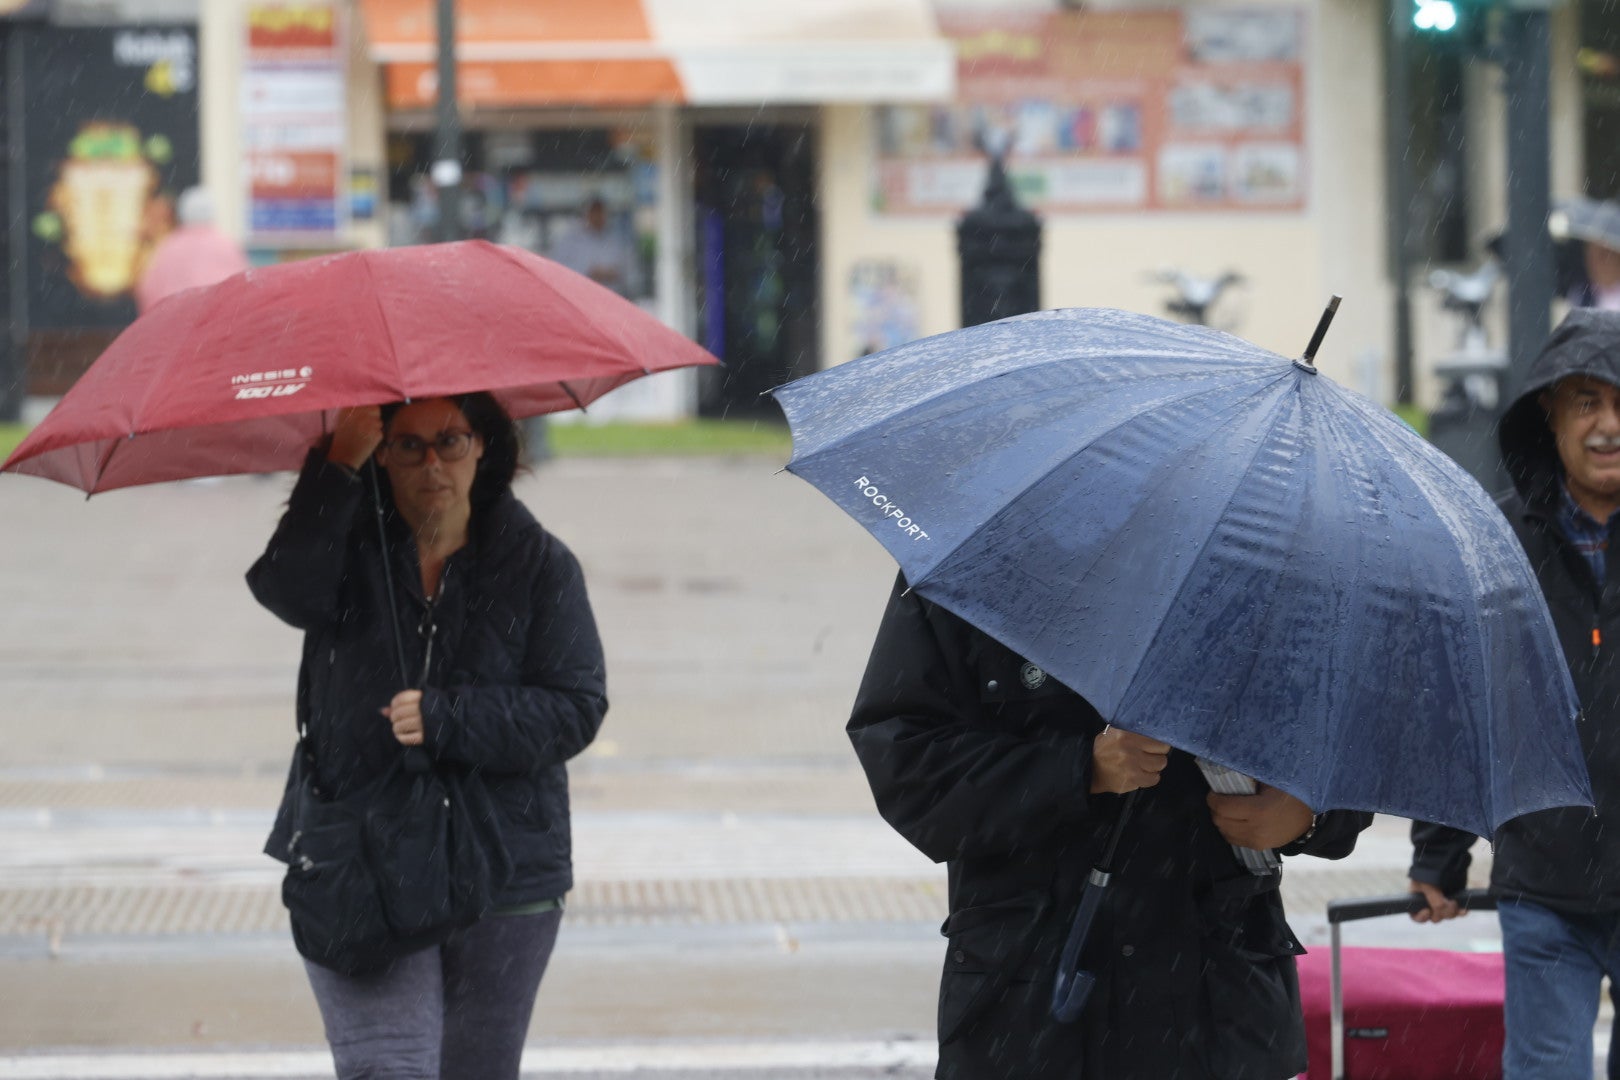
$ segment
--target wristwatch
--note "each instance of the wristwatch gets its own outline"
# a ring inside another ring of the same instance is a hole
[[[1293,845],[1302,845],[1308,842],[1313,838],[1327,813],[1325,812],[1313,813],[1312,822],[1306,831],[1293,841]]]

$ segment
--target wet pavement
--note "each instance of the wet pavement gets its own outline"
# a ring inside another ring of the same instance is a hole
[[[879,820],[841,730],[894,569],[879,545],[774,460],[741,459],[556,461],[520,481],[519,494],[582,558],[608,654],[611,710],[600,741],[571,766],[578,886],[536,1011],[526,1072],[539,1076],[929,1076],[945,876]],[[275,523],[290,480],[245,478],[117,492],[91,500],[38,480],[0,477],[0,587],[9,615],[0,626],[0,990],[0,1077],[321,1076],[321,1029],[278,904],[278,865],[258,853],[290,754],[298,635],[255,607],[240,578]],[[1293,923],[1308,946],[1327,942],[1322,910],[1328,898],[1400,891],[1407,854],[1404,822],[1382,819],[1348,861],[1291,860],[1284,888]],[[1347,942],[1488,949],[1498,941],[1493,917],[1478,914],[1436,930],[1393,918],[1350,928]]]

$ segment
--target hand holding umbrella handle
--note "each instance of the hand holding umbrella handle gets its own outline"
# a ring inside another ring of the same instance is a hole
[[[384,432],[379,406],[374,405],[340,409],[332,432],[332,440],[327,452],[328,459],[357,472],[369,461],[383,440]]]

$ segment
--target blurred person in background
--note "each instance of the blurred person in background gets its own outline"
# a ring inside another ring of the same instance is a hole
[[[552,246],[549,257],[628,298],[635,298],[640,294],[639,269],[635,251],[627,238],[611,226],[606,205],[602,197],[592,197],[586,205],[581,226],[560,237]]]
[[[1555,242],[1559,294],[1575,307],[1593,307],[1606,310],[1620,310],[1620,202],[1578,197],[1559,204],[1549,219],[1549,231]]]
[[[138,313],[144,313],[164,298],[184,290],[213,284],[249,268],[249,263],[239,244],[214,225],[214,206],[208,191],[200,187],[189,187],[180,194],[175,211],[178,226],[160,241],[148,261],[134,290]]]

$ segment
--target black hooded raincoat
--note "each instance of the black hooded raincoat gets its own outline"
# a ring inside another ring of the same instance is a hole
[[[950,913],[938,1015],[939,1077],[955,1080],[1281,1080],[1305,1070],[1306,1056],[1294,957],[1304,951],[1285,921],[1276,875],[1256,876],[1245,870],[1216,829],[1205,801],[1209,789],[1191,756],[1175,750],[1158,786],[1144,791],[1123,840],[1108,904],[1092,934],[1100,983],[1076,1024],[1060,1024],[1048,1015],[1056,964],[1088,872],[1096,862],[1122,798],[1090,795],[1091,744],[1106,722],[1086,701],[971,625],[905,590],[901,581],[890,598],[848,728],[883,817],[927,856],[948,864]],[[1336,858],[1350,853],[1370,814],[1324,813],[1308,842],[1284,850]]]
[[[1490,889],[1500,897],[1526,899],[1568,914],[1620,911],[1620,573],[1613,524],[1610,532],[1607,581],[1598,584],[1585,557],[1568,542],[1558,524],[1563,469],[1539,396],[1568,375],[1587,375],[1620,386],[1620,312],[1577,308],[1561,323],[1527,374],[1525,385],[1498,424],[1499,441],[1514,488],[1497,499],[1520,539],[1543,590],[1583,708],[1578,727],[1597,810],[1573,807],[1550,809],[1511,820],[1498,829]],[[1411,877],[1453,894],[1465,887],[1473,835],[1442,826],[1418,822],[1413,828],[1414,856]]]

